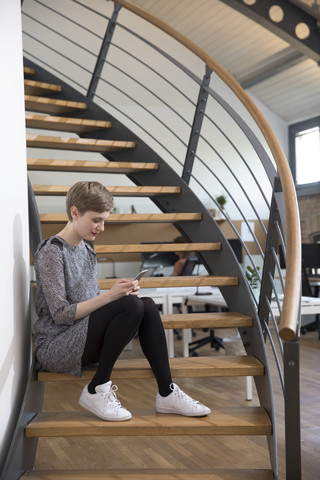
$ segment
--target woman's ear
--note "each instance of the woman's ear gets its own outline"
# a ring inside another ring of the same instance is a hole
[[[70,210],[70,215],[71,213],[72,220],[77,220],[79,217],[80,216],[78,208],[76,206],[72,206]]]

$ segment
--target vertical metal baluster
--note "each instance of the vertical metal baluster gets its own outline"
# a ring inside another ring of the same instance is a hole
[[[106,31],[95,66],[88,89],[87,93],[87,97],[92,100],[95,94],[99,80],[110,45],[113,35],[117,21],[118,14],[121,8],[121,6],[115,4],[113,13],[111,18],[108,24]]]
[[[189,184],[198,143],[202,124],[204,116],[208,95],[208,91],[212,70],[206,65],[206,71],[201,84],[192,126],[190,134],[184,166],[182,174],[182,179],[188,184]]]

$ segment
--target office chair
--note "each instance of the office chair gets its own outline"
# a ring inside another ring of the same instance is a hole
[[[315,273],[320,266],[320,243],[311,243],[309,244],[302,244],[302,296],[319,297],[319,287],[315,287],[313,291],[308,278],[317,277],[319,276]],[[300,331],[304,334],[308,331],[317,331],[319,340],[320,340],[320,315],[316,313],[315,317],[315,321],[303,326]]]

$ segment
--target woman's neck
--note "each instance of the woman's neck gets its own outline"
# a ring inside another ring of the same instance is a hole
[[[74,228],[74,226],[72,222],[68,221],[67,225],[60,231],[57,235],[73,246],[77,246],[81,244],[82,240],[78,233]]]

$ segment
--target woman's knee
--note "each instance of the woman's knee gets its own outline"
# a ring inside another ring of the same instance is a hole
[[[121,299],[123,303],[123,307],[126,312],[128,316],[133,317],[140,321],[142,318],[144,314],[144,304],[140,298],[136,296],[132,295],[128,295],[130,296],[123,297],[123,299]]]
[[[145,315],[155,315],[155,314],[159,315],[159,310],[152,298],[146,297],[144,297],[140,299],[143,303],[144,307],[144,311]]]

